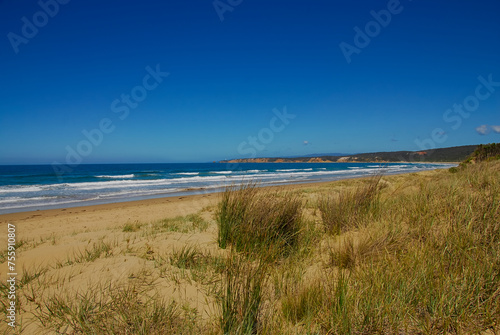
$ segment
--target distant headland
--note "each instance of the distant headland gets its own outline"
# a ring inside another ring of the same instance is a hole
[[[404,151],[384,152],[364,153],[348,155],[328,155],[296,157],[278,157],[256,158],[248,158],[223,160],[219,163],[315,163],[356,162],[375,162],[379,163],[400,162],[461,162],[474,152],[478,145],[468,145],[466,146],[460,146],[417,151]]]

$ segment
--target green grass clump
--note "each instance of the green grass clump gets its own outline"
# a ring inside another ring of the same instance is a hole
[[[281,307],[284,317],[293,324],[310,320],[316,315],[324,302],[324,288],[320,282],[316,282],[311,285],[306,287],[296,287],[286,294],[281,301]]]
[[[222,198],[218,205],[216,216],[218,224],[218,243],[221,248],[225,248],[235,240],[237,233],[237,229],[242,223],[246,219],[247,213],[251,211],[250,207],[254,203],[257,192],[256,184],[247,183],[242,185],[238,188],[233,186],[226,188],[222,194]]]
[[[243,251],[251,253],[258,253],[273,248],[280,255],[285,255],[296,247],[302,226],[302,201],[297,194],[285,193],[277,191],[270,192],[259,191],[254,184],[247,184],[239,188],[229,187],[223,194],[216,213],[218,225],[218,243],[221,248],[225,248],[229,245],[234,246],[237,251]]]
[[[291,252],[299,249],[300,234],[304,226],[302,216],[303,203],[297,194],[275,191],[264,191],[257,189],[255,184],[247,184],[238,188],[232,187],[226,189],[218,206],[216,213],[218,225],[218,241],[221,248],[232,246],[231,251],[221,278],[222,286],[218,295],[218,300],[220,308],[220,328],[223,334],[255,334],[263,331],[263,311],[262,307],[273,261],[288,256]]]
[[[371,179],[365,184],[353,190],[346,190],[342,192],[335,197],[330,195],[323,196],[319,201],[319,208],[325,229],[329,234],[336,235],[349,230],[358,226],[368,214],[375,214],[377,208],[379,204],[379,186],[380,176],[376,176]]]
[[[223,334],[258,334],[261,327],[261,306],[263,299],[263,292],[267,281],[268,263],[263,261],[258,261],[250,262],[247,258],[232,252],[228,259],[226,268],[222,275],[222,287],[218,296],[218,300],[220,308],[220,315],[219,324]]]
[[[192,246],[187,245],[179,250],[174,250],[172,255],[170,257],[170,264],[178,268],[185,269],[189,269],[200,265],[203,260],[203,254],[199,250]]]
[[[122,231],[125,232],[136,232],[140,229],[142,225],[140,223],[136,222],[134,223],[128,223],[124,225]]]

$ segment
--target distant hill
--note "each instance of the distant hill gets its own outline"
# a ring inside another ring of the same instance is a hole
[[[460,146],[447,148],[443,148],[421,151],[405,151],[385,152],[365,153],[349,155],[325,155],[312,157],[308,156],[296,157],[282,157],[256,158],[236,159],[220,161],[220,163],[297,163],[306,162],[310,163],[335,162],[378,162],[382,163],[387,162],[460,162],[465,160],[468,156],[472,154],[478,145],[469,145],[467,146]]]

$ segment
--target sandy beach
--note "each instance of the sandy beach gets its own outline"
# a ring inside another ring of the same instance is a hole
[[[16,264],[18,278],[27,277],[18,292],[21,304],[21,311],[17,321],[25,334],[34,334],[41,330],[32,313],[37,310],[37,303],[56,293],[68,297],[84,292],[98,291],[107,286],[122,287],[135,283],[139,285],[156,282],[147,288],[196,309],[202,318],[210,319],[215,312],[212,298],[208,297],[199,284],[188,279],[176,267],[170,267],[167,276],[159,270],[157,263],[167,259],[169,255],[187,245],[194,245],[203,252],[215,255],[222,252],[217,245],[217,230],[213,215],[217,203],[220,198],[219,192],[195,195],[163,198],[89,206],[24,212],[0,215],[0,228],[6,232],[8,223],[16,226],[17,253]],[[329,187],[332,183],[341,184],[353,182],[345,181],[299,184],[274,187],[286,190],[305,190],[310,192]],[[181,220],[193,214],[203,221],[204,228],[194,228],[189,220]],[[0,277],[6,278],[7,264],[4,257],[0,266]],[[170,220],[175,227],[171,229],[163,227],[162,220]],[[83,255],[97,252],[95,259],[81,259]],[[4,233],[0,238],[0,245],[7,246],[7,237]],[[35,296],[26,295],[28,289],[36,290]],[[105,252],[96,250],[105,245]],[[126,229],[127,225],[136,228]]]

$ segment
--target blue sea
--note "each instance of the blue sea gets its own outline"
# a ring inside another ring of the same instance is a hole
[[[57,174],[51,165],[0,166],[0,214],[33,210],[90,205],[153,198],[212,192],[216,192],[227,186],[252,181],[260,182],[261,186],[325,181],[366,176],[380,173],[391,174],[414,172],[454,166],[449,164],[406,164],[392,163],[388,164],[360,163],[249,163],[235,164],[213,163],[191,163],[189,164],[111,164],[79,165],[73,170]]]

